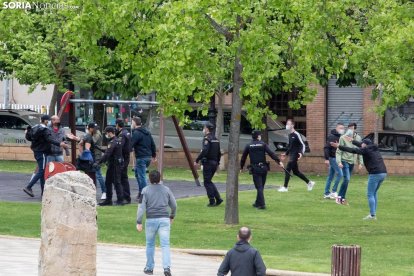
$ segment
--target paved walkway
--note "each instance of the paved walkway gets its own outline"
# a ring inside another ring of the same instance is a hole
[[[0,276],[34,276],[38,275],[38,256],[40,244],[40,240],[36,239],[16,238],[0,236]],[[110,245],[98,244],[97,253],[97,276],[111,276],[146,275],[142,272],[145,265],[145,249],[137,247],[125,247]],[[172,269],[173,275],[178,275],[182,276],[189,275],[200,275],[204,276],[211,275],[215,275],[222,259],[211,257],[203,257],[172,251]],[[161,263],[161,252],[157,247],[155,260],[156,264],[154,271],[154,275],[163,275],[163,271]]]
[[[34,199],[30,197],[21,190],[27,185],[27,184],[30,179],[31,175],[27,174],[0,172],[0,201],[9,201],[32,202],[41,202],[40,193],[40,183],[37,184],[32,188],[35,195]],[[205,188],[202,186],[196,186],[194,182],[186,181],[166,181],[163,183],[171,189],[176,198],[182,198],[200,196],[206,196]],[[138,193],[136,181],[135,179],[130,179],[131,194],[134,198]],[[240,185],[239,188],[241,191],[254,190],[254,185]],[[226,189],[225,184],[216,184],[219,191],[224,193]],[[99,186],[97,192],[97,198],[100,199],[101,194]],[[266,189],[273,189],[277,187],[269,185]],[[116,197],[115,192],[114,194],[114,200]]]

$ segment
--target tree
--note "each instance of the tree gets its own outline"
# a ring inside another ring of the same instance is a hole
[[[182,123],[186,122],[185,112],[192,109],[188,102],[189,97],[202,104],[206,112],[209,100],[223,82],[223,76],[232,76],[232,112],[228,153],[229,157],[225,222],[231,224],[238,223],[238,142],[242,105],[254,127],[263,128],[262,118],[266,115],[272,115],[266,104],[272,90],[266,89],[275,79],[280,87],[278,91],[298,91],[298,97],[291,102],[291,107],[297,107],[311,101],[317,92],[309,87],[313,83],[323,83],[334,73],[346,80],[363,76],[366,83],[376,82],[381,75],[379,71],[372,75],[365,73],[370,59],[364,56],[367,52],[365,47],[381,34],[391,38],[391,25],[382,32],[369,24],[381,20],[384,13],[389,20],[397,13],[408,20],[410,12],[403,16],[399,10],[402,4],[392,0],[370,1],[357,0],[345,1],[323,1],[317,2],[296,0],[271,2],[262,0],[247,3],[243,1],[202,0],[186,1],[135,1],[129,0],[121,2],[101,1],[97,3],[82,2],[82,11],[75,20],[80,37],[87,36],[92,42],[104,35],[115,38],[119,43],[113,54],[120,60],[122,68],[126,68],[138,77],[143,91],[157,91],[157,99],[161,104],[165,115],[176,115]],[[88,51],[91,60],[106,56],[91,46]],[[406,69],[411,64],[410,55],[400,55]],[[395,88],[402,83],[383,77],[388,82]],[[230,66],[222,66],[223,59]],[[400,46],[408,50],[411,46]],[[381,59],[389,62],[384,55]],[[399,43],[407,43],[401,38]],[[405,32],[412,29],[406,27]],[[407,82],[403,87],[409,87]]]

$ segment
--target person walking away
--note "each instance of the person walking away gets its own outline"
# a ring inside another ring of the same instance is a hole
[[[171,276],[170,243],[170,235],[171,225],[176,215],[177,206],[175,198],[170,189],[160,183],[160,173],[154,170],[149,173],[149,179],[151,184],[143,189],[137,212],[137,223],[136,228],[139,233],[143,230],[142,223],[144,214],[146,214],[145,232],[146,236],[146,253],[147,261],[143,272],[148,275],[153,275],[153,272],[155,263],[154,259],[155,249],[155,240],[157,233],[159,236],[162,253],[162,261],[165,276]]]
[[[122,119],[117,119],[116,122],[116,128],[117,132],[116,134],[119,140],[121,141],[122,153],[124,161],[121,170],[121,184],[123,189],[125,202],[126,201],[129,205],[131,203],[130,186],[128,176],[128,168],[130,160],[131,144],[131,136],[127,129],[124,128],[124,123]]]
[[[249,171],[253,178],[253,180],[257,193],[256,199],[252,206],[259,209],[265,209],[266,207],[264,195],[264,187],[266,182],[267,174],[270,168],[269,164],[266,160],[266,152],[279,166],[283,167],[283,164],[274,152],[271,151],[267,144],[261,141],[261,132],[258,130],[254,130],[252,133],[252,141],[246,145],[241,158],[240,165],[242,171],[248,155],[250,159]]]
[[[51,145],[58,146],[64,148],[68,148],[68,145],[61,141],[57,141],[53,139],[50,129],[47,126],[50,119],[49,115],[42,115],[40,123],[32,127],[33,128],[28,127],[25,132],[25,138],[31,142],[31,148],[34,154],[34,157],[37,163],[38,169],[36,174],[31,179],[27,186],[22,190],[31,197],[34,197],[34,194],[32,190],[33,185],[40,179],[41,191],[42,196],[45,182],[44,175],[47,158],[47,155],[51,153]]]
[[[348,203],[346,199],[346,194],[356,159],[359,159],[359,170],[361,170],[363,165],[363,159],[361,155],[354,154],[336,149],[336,161],[338,165],[342,170],[343,174],[343,181],[340,187],[338,195],[336,199],[337,204],[347,205]],[[348,125],[348,129],[345,134],[340,137],[339,141],[339,145],[340,145],[352,148],[355,147],[346,137],[354,138],[356,141],[361,142],[360,136],[353,131],[356,129],[356,123],[352,123]]]
[[[370,139],[363,139],[361,143],[356,141],[351,138],[345,138],[354,143],[352,144],[358,147],[350,147],[342,146],[337,143],[331,142],[331,146],[350,153],[359,154],[363,156],[363,160],[368,173],[367,195],[370,212],[368,216],[364,217],[364,220],[375,220],[377,213],[378,197],[377,193],[387,175],[386,167],[383,159],[380,153],[377,145],[373,143]]]
[[[135,165],[135,176],[137,180],[138,187],[139,193],[138,191],[137,199],[139,199],[143,190],[147,184],[146,175],[147,169],[152,162],[156,162],[156,148],[155,143],[151,134],[146,128],[142,126],[142,122],[140,117],[133,117],[131,126],[133,130],[132,135],[131,143],[131,147],[134,151],[136,160]]]
[[[238,233],[237,237],[238,241],[235,245],[234,248],[228,251],[223,261],[218,270],[217,276],[222,276],[226,275],[231,271],[231,275],[242,276],[266,276],[266,267],[259,252],[254,248],[250,244],[252,237],[250,228],[245,227],[241,227]]]
[[[105,136],[109,141],[107,149],[101,159],[96,163],[98,167],[103,163],[107,162],[107,170],[105,182],[106,188],[106,199],[99,203],[99,206],[109,206],[113,205],[112,199],[113,191],[114,186],[117,196],[117,200],[115,204],[120,206],[125,205],[124,195],[121,183],[121,170],[123,163],[122,150],[121,141],[116,137],[115,132],[115,128],[111,126],[107,126],[105,130]]]
[[[324,199],[334,199],[338,196],[337,191],[338,186],[340,181],[343,176],[342,169],[338,165],[336,161],[336,148],[332,147],[330,143],[333,142],[337,143],[339,140],[341,135],[345,134],[343,123],[338,122],[335,129],[331,130],[331,134],[327,137],[327,141],[324,147],[324,151],[325,163],[329,168],[328,176],[326,181],[324,195]],[[332,188],[332,192],[330,191],[331,183],[335,175],[336,174],[334,185]]]
[[[278,192],[288,192],[288,185],[291,177],[290,172],[293,171],[293,174],[297,176],[305,182],[307,186],[308,191],[312,190],[316,182],[310,180],[301,172],[300,172],[298,164],[298,160],[302,158],[303,154],[305,153],[306,147],[303,141],[301,134],[295,130],[294,125],[294,121],[290,119],[286,121],[286,129],[289,133],[289,145],[288,149],[285,153],[281,154],[281,159],[284,160],[289,155],[289,160],[286,167],[285,176],[284,186],[279,188]]]
[[[220,160],[221,156],[220,144],[219,140],[215,137],[213,132],[215,127],[212,123],[207,122],[204,127],[203,130],[204,137],[203,142],[203,147],[194,164],[196,167],[201,160],[203,167],[203,172],[204,186],[206,190],[209,201],[208,207],[216,207],[220,205],[223,201],[215,185],[212,181],[212,179],[219,165]]]
[[[60,142],[65,142],[66,138],[65,132],[63,128],[61,128],[60,123],[60,119],[57,115],[53,115],[51,118],[51,124],[49,128],[51,131],[51,133],[53,140]],[[51,151],[49,155],[47,157],[47,163],[52,162],[64,162],[63,148],[52,144],[51,147]]]
[[[102,144],[103,140],[102,134],[98,128],[99,127],[95,124],[92,137],[94,146],[94,157],[95,162],[99,162],[101,160],[102,156],[102,152],[105,152],[102,148]],[[105,181],[103,177],[101,168],[102,167],[98,166],[95,169],[96,181],[98,182],[101,189],[101,200],[105,200],[106,198],[106,190]]]

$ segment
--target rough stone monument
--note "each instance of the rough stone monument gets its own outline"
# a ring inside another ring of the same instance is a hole
[[[41,243],[39,255],[39,276],[46,276],[85,275],[83,276],[96,275],[96,251],[97,235],[96,212],[96,189],[90,177],[83,173],[76,171],[70,171],[57,174],[47,180],[46,183],[42,201],[41,224]]]

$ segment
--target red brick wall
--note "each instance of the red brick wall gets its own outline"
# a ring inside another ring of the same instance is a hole
[[[377,118],[376,112],[375,114],[374,110],[375,106],[376,106],[377,102],[371,99],[372,95],[372,89],[375,87],[368,87],[363,90],[364,91],[364,95],[363,108],[364,112],[363,114],[364,126],[363,137],[369,134],[370,133],[374,132]],[[381,119],[378,126],[380,131],[383,130],[383,126],[382,119]]]
[[[325,142],[326,136],[326,88],[319,85],[311,87],[317,89],[317,94],[313,102],[308,104],[306,107],[306,118],[307,122],[306,127],[307,139],[312,153],[322,153]]]

